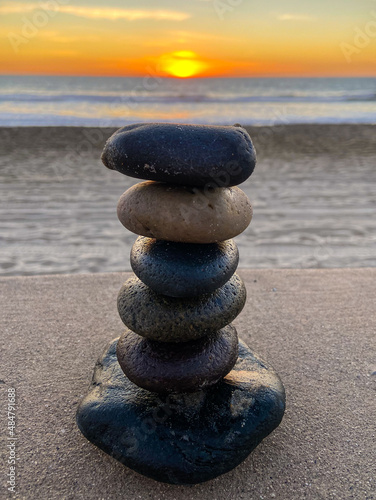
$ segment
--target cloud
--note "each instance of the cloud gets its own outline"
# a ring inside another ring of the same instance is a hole
[[[82,7],[70,5],[58,5],[58,1],[54,2],[26,3],[13,2],[0,5],[0,14],[8,14],[23,13],[38,10],[51,10],[89,19],[98,19],[117,20],[121,19],[131,21],[150,19],[156,20],[182,21],[191,17],[191,14],[181,11],[161,9],[121,9],[102,7],[97,8],[93,7]],[[54,7],[51,9],[51,4]]]
[[[210,33],[195,32],[189,31],[174,30],[167,32],[172,36],[178,39],[178,41],[183,42],[197,40],[235,40],[231,37],[227,37]],[[205,0],[200,0],[203,1]]]
[[[30,4],[14,2],[12,3],[7,3],[3,5],[0,5],[0,13],[2,14],[6,14],[23,13],[32,11],[38,8],[38,7],[41,8],[36,4]]]
[[[315,17],[306,15],[296,14],[281,14],[277,16],[278,19],[282,21],[311,21],[316,19]]]
[[[146,19],[161,20],[182,21],[191,17],[190,13],[179,11],[155,9],[154,10],[140,9],[124,9],[102,8],[68,6],[61,6],[58,11],[81,17],[92,19],[103,19],[114,20],[123,19],[131,21]]]

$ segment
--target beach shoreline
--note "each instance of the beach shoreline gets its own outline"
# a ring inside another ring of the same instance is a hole
[[[376,197],[376,125],[286,125],[247,127],[257,150],[258,162],[254,174],[240,186],[246,193],[254,206],[254,219],[245,233],[236,239],[241,255],[240,265],[245,268],[376,267],[376,223],[373,216]],[[116,217],[116,203],[122,192],[138,181],[106,169],[99,160],[103,145],[116,128],[78,127],[0,127],[0,274],[5,276],[119,271],[128,269],[128,253],[136,237],[121,226]]]

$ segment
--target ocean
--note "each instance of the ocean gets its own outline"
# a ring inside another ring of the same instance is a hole
[[[103,127],[118,126],[136,122],[163,121],[222,124],[266,125],[304,123],[376,123],[376,78],[226,78],[188,79],[158,78],[152,75],[141,78],[30,76],[0,76],[0,126],[99,126]]]

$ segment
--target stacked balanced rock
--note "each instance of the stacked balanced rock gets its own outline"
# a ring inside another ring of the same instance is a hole
[[[238,249],[232,239],[246,229],[252,219],[252,207],[245,193],[236,186],[252,175],[256,159],[251,139],[242,126],[226,127],[167,124],[138,124],[122,128],[108,140],[101,158],[105,165],[126,175],[147,180],[136,184],[122,195],[118,204],[118,218],[126,228],[139,235],[131,251],[131,265],[135,275],[125,282],[118,296],[118,311],[127,329],[122,336],[111,343],[97,365],[90,394],[81,403],[77,416],[78,425],[87,438],[129,467],[157,480],[178,484],[192,484],[208,480],[235,467],[280,423],[284,410],[284,389],[276,373],[238,340],[236,329],[231,324],[245,306],[246,290],[242,279],[235,273],[239,258]]]

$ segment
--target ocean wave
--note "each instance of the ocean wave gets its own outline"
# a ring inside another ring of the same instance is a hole
[[[201,103],[271,103],[275,102],[286,103],[319,103],[342,102],[376,102],[376,93],[372,93],[341,95],[309,95],[297,94],[265,95],[232,95],[190,94],[140,94],[134,93],[112,94],[107,95],[99,94],[89,94],[67,93],[50,94],[18,93],[13,94],[5,93],[0,93],[0,102],[27,103],[65,103],[74,102],[106,104],[116,104],[149,103],[158,104]]]
[[[320,116],[285,115],[279,118],[270,113],[262,117],[257,117],[250,115],[242,116],[240,120],[238,115],[233,115],[229,114],[225,116],[222,114],[191,116],[188,121],[192,123],[205,125],[210,124],[232,125],[236,122],[240,121],[243,125],[260,126],[293,125],[314,123],[319,124],[369,124],[376,125],[376,118],[374,114],[360,114],[356,116],[336,116],[332,115],[324,116]],[[9,113],[2,113],[0,116],[0,127],[18,127],[51,126],[104,127],[119,127],[134,123],[149,122],[150,119],[145,118],[141,115],[137,115],[118,117],[93,117],[69,115],[30,113],[15,114]],[[168,122],[183,123],[188,122],[186,118],[174,118],[168,119],[157,119],[161,122]]]

